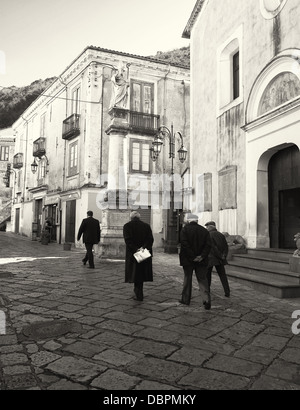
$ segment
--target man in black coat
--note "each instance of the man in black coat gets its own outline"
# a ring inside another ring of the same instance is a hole
[[[182,295],[180,303],[187,305],[191,304],[190,303],[192,292],[192,279],[193,271],[195,271],[203,304],[206,310],[211,309],[211,300],[207,277],[208,261],[208,257],[211,247],[211,242],[209,233],[204,227],[198,224],[198,215],[188,214],[186,216],[186,223],[187,223],[181,231],[180,238],[181,249],[180,250],[180,265],[183,266],[184,274],[184,281]]]
[[[131,221],[125,224],[123,228],[123,235],[126,246],[125,275],[125,283],[134,283],[134,291],[135,295],[133,299],[141,301],[143,300],[143,282],[153,282],[152,259],[151,257],[138,264],[133,255],[139,248],[147,248],[153,256],[152,247],[154,240],[150,225],[142,221],[140,215],[137,211],[133,211],[130,215]]]
[[[83,242],[86,248],[86,253],[85,258],[81,261],[86,265],[87,260],[89,263],[88,267],[94,269],[93,245],[99,243],[100,239],[100,225],[99,220],[93,218],[93,212],[88,210],[87,214],[87,218],[83,219],[80,227],[78,233],[77,238],[78,242],[83,234]]]
[[[227,265],[228,245],[225,236],[220,232],[216,229],[216,225],[214,221],[210,221],[205,224],[209,232],[212,244],[211,251],[209,255],[208,274],[208,280],[209,288],[211,285],[212,270],[214,265],[221,281],[224,291],[226,297],[230,297],[230,289],[227,276],[226,274],[225,265]]]

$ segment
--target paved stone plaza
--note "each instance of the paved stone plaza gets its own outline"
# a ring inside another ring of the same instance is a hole
[[[292,318],[293,311],[300,310],[300,299],[278,299],[234,282],[230,282],[232,295],[230,299],[224,297],[218,276],[214,273],[212,284],[212,309],[208,312],[201,307],[195,277],[192,301],[190,307],[181,306],[178,302],[181,293],[183,274],[178,262],[178,255],[154,254],[154,283],[145,283],[143,303],[132,300],[132,285],[124,284],[124,261],[105,260],[95,259],[96,270],[89,269],[80,263],[85,251],[78,249],[63,251],[63,245],[53,244],[45,245],[10,233],[0,232],[0,310],[2,321],[0,325],[0,390],[154,390],[158,391],[177,390],[300,390],[300,336],[291,330],[300,329],[300,325],[292,327],[296,320]]]

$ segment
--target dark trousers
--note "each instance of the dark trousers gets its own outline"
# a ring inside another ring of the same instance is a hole
[[[184,274],[184,279],[182,295],[182,302],[188,305],[190,302],[192,294],[192,282],[193,272],[194,270],[198,282],[200,294],[202,298],[202,302],[212,303],[211,302],[209,287],[207,277],[207,267],[197,263],[192,266],[183,266]]]
[[[143,282],[134,282],[134,292],[136,296],[137,299],[141,301],[143,300]]]
[[[225,267],[224,265],[216,265],[215,267],[220,279],[222,285],[224,290],[225,295],[228,296],[230,295],[230,289],[227,276],[226,274]],[[211,285],[211,282],[213,266],[208,268],[207,277],[208,279],[209,289]]]
[[[93,248],[93,244],[91,243],[85,243],[86,250],[86,254],[84,259],[82,260],[85,262],[89,261],[89,266],[94,267],[94,263]]]

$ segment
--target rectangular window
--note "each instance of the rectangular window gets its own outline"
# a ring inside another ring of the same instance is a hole
[[[69,176],[75,175],[78,171],[78,141],[77,141],[69,145]]]
[[[150,171],[150,142],[133,140],[135,141],[131,141],[131,172],[149,173]]]
[[[74,89],[72,93],[72,113],[70,114],[80,114],[80,87],[78,87]]]
[[[8,161],[9,159],[9,146],[1,146],[0,149],[0,160],[3,161]]]
[[[133,111],[140,112],[148,114],[153,114],[154,110],[154,85],[150,83],[146,83],[142,82],[132,81],[131,86],[131,110]]]
[[[17,174],[17,187],[20,188],[21,188],[22,176],[22,170],[20,170]]]
[[[239,57],[239,52],[237,52],[237,53],[233,55],[233,62],[232,60],[233,66],[233,99],[237,99],[239,97],[240,93],[239,91],[240,87],[240,76]]]
[[[46,113],[45,113],[41,116],[40,125],[40,137],[45,137],[45,129],[46,117]]]

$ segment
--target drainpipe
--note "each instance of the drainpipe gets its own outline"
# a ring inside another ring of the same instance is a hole
[[[165,76],[164,77],[164,87],[163,104],[163,112],[164,110],[163,119],[163,124],[165,124],[166,120],[166,113],[167,107],[166,109],[167,92],[167,78],[171,70],[170,65],[168,65],[168,70]]]
[[[63,163],[62,182],[62,192],[64,192],[65,186],[65,176],[66,156],[66,140],[64,140],[64,159]],[[64,85],[66,93],[66,97],[65,118],[67,118],[68,112],[68,88],[67,83],[64,82],[61,78],[61,76],[58,77],[58,78],[60,82]],[[59,236],[59,244],[61,244],[62,234],[62,213],[61,204],[60,207],[59,213],[60,217]]]
[[[104,88],[105,82],[109,79],[104,77],[104,70],[105,68],[109,68],[113,70],[114,70],[118,69],[113,65],[107,64],[103,65],[100,63],[92,60],[91,64],[96,64],[102,66],[102,74],[99,76],[95,76],[96,79],[101,76],[102,80],[102,86],[101,97],[99,102],[101,105],[101,119],[100,140],[100,159],[99,163],[100,173],[100,185],[101,183],[101,177],[103,169],[103,128],[104,108]]]
[[[24,199],[22,203],[24,204],[25,198],[26,188],[26,183],[27,165],[27,161],[28,143],[28,120],[26,120],[22,115],[21,118],[25,121],[26,125],[26,139],[25,137],[26,143],[25,152],[24,171],[23,184],[22,195]],[[23,211],[24,209],[24,205],[23,206]]]
[[[183,133],[185,136],[186,126],[187,119],[186,110],[186,87],[185,82],[183,79],[181,83],[183,86],[183,102],[184,114],[184,118]]]

